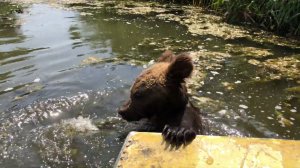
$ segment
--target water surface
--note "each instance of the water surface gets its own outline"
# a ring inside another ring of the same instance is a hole
[[[231,42],[212,36],[193,36],[187,32],[187,28],[177,23],[154,19],[148,19],[141,15],[121,15],[112,10],[101,8],[94,8],[87,6],[81,9],[63,8],[54,7],[46,4],[33,4],[22,8],[6,3],[0,3],[0,77],[0,167],[111,167],[114,163],[124,140],[129,131],[134,129],[134,125],[128,125],[117,116],[116,110],[128,96],[130,86],[136,76],[145,68],[149,61],[156,59],[162,51],[168,48],[172,49],[176,52],[187,51],[196,51],[200,48],[210,51],[227,52],[226,44],[230,43],[236,45],[267,48],[274,53],[274,58],[287,55],[300,54],[293,50],[270,45],[263,45],[247,41]],[[300,139],[299,126],[300,117],[297,96],[288,93],[284,89],[297,85],[295,81],[287,80],[260,82],[252,82],[258,75],[256,67],[248,64],[245,57],[233,54],[216,73],[209,72],[204,82],[204,86],[197,90],[199,97],[207,97],[221,102],[217,108],[208,106],[203,109],[209,128],[208,134],[293,139]],[[224,87],[223,82],[239,84],[233,90],[229,90]],[[280,114],[293,123],[287,126],[279,122]],[[89,62],[90,58],[94,60],[107,60],[99,62]],[[294,96],[296,100],[287,98]]]

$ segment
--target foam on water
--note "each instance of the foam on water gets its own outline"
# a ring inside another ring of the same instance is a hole
[[[62,121],[62,125],[66,126],[70,126],[71,127],[77,131],[81,132],[94,131],[100,130],[91,122],[93,121],[89,118],[84,118],[81,116],[77,117],[79,118],[74,118],[66,120],[64,120]]]
[[[119,103],[116,96],[120,94],[117,90],[108,90],[81,92],[72,96],[66,96],[38,101],[19,109],[14,110],[1,113],[0,134],[0,149],[3,153],[0,153],[0,165],[5,163],[8,160],[14,160],[12,167],[22,167],[22,165],[27,165],[30,167],[56,167],[68,167],[76,165],[86,166],[90,164],[94,166],[108,163],[105,159],[111,160],[114,157],[121,146],[123,141],[118,137],[125,138],[121,133],[125,128],[125,122],[118,117],[113,117],[118,113],[111,113],[116,111],[114,103]],[[100,102],[104,104],[112,103],[112,107],[108,106],[99,106]],[[104,160],[103,155],[106,155]]]

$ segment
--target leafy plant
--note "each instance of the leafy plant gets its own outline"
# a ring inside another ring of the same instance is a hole
[[[300,0],[159,0],[165,2],[180,3],[187,4],[191,4],[204,7],[209,8],[215,11],[223,14],[228,22],[247,22],[255,24],[264,28],[268,30],[283,34],[300,35]]]

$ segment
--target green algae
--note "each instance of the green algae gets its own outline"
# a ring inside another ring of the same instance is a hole
[[[221,110],[225,105],[225,103],[219,100],[217,100],[207,97],[192,96],[191,99],[191,100],[194,104],[197,107],[204,111],[210,110],[209,111],[217,112]]]
[[[131,3],[127,1],[128,2],[115,2],[115,6],[112,7],[118,10],[116,11],[121,14],[129,14],[142,15],[150,17],[156,18],[167,21],[174,21],[179,23],[187,27],[189,32],[194,35],[211,35],[222,38],[226,40],[231,39],[245,39],[256,42],[262,44],[266,43],[278,46],[283,46],[298,49],[300,48],[300,42],[294,39],[282,37],[257,29],[234,25],[229,24],[224,22],[222,17],[210,14],[209,14],[200,8],[196,7],[188,6],[164,5],[157,3],[151,2],[134,2],[134,6],[126,7],[126,3]],[[106,2],[98,2],[102,4]],[[176,11],[182,11],[177,13]]]
[[[295,80],[299,80],[300,78],[300,61],[292,56],[288,56],[290,57],[283,57],[272,59],[268,59],[264,61],[260,61],[255,59],[252,59],[248,60],[248,63],[259,67],[259,68],[263,69],[265,75],[267,75],[267,78],[273,80],[286,79]]]
[[[296,87],[291,87],[286,89],[287,93],[288,92],[300,93],[300,86],[294,86]]]
[[[139,65],[143,65],[147,64],[147,62],[136,60],[125,58],[120,57],[106,58],[101,58],[93,56],[91,56],[86,58],[81,61],[80,66],[95,65],[100,64],[111,63],[118,64],[122,64]]]
[[[283,127],[291,127],[293,125],[295,124],[291,121],[292,120],[286,118],[283,113],[283,112],[276,110],[275,109],[275,113],[277,118],[278,123]]]
[[[282,57],[284,58],[273,59],[269,59],[262,63],[262,66],[271,71],[270,76],[271,79],[290,78],[291,79],[299,79],[300,77],[300,62],[298,59],[291,57]]]
[[[236,45],[232,45],[226,44],[228,45],[225,45],[226,50],[230,53],[236,55],[244,56],[248,57],[259,58],[264,58],[270,56],[274,55],[272,54],[274,53],[270,52],[270,49],[265,49],[253,47],[241,46]]]

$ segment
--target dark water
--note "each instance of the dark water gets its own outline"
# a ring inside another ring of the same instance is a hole
[[[116,110],[128,95],[129,88],[134,78],[138,75],[148,62],[156,58],[165,48],[153,44],[159,43],[168,46],[176,52],[197,50],[200,44],[209,50],[225,52],[225,45],[227,41],[211,36],[192,36],[188,33],[186,28],[172,22],[166,22],[159,20],[149,20],[142,16],[132,15],[118,15],[112,10],[86,8],[79,10],[55,8],[45,4],[35,4],[22,8],[0,2],[0,134],[0,167],[112,167],[128,131],[134,129],[134,125],[128,125],[117,116]],[[204,87],[199,89],[199,96],[204,96],[224,102],[218,110],[209,107],[205,108],[211,133],[207,134],[279,138],[292,139],[300,139],[299,126],[299,105],[291,100],[288,107],[285,106],[286,97],[292,96],[283,90],[296,84],[292,81],[246,82],[257,76],[256,68],[246,63],[244,58],[236,56],[227,60],[222,69],[218,70],[218,75],[208,74]],[[286,50],[272,46],[264,46],[273,51],[277,55],[295,54],[294,51]],[[233,83],[239,81],[243,84],[231,91],[225,90],[222,85],[224,81]],[[284,114],[293,124],[284,127],[279,123],[277,118],[279,114]],[[92,57],[96,59],[104,59],[104,62],[91,64],[85,61]],[[245,41],[245,46],[254,45]],[[275,109],[281,113],[274,113]]]

